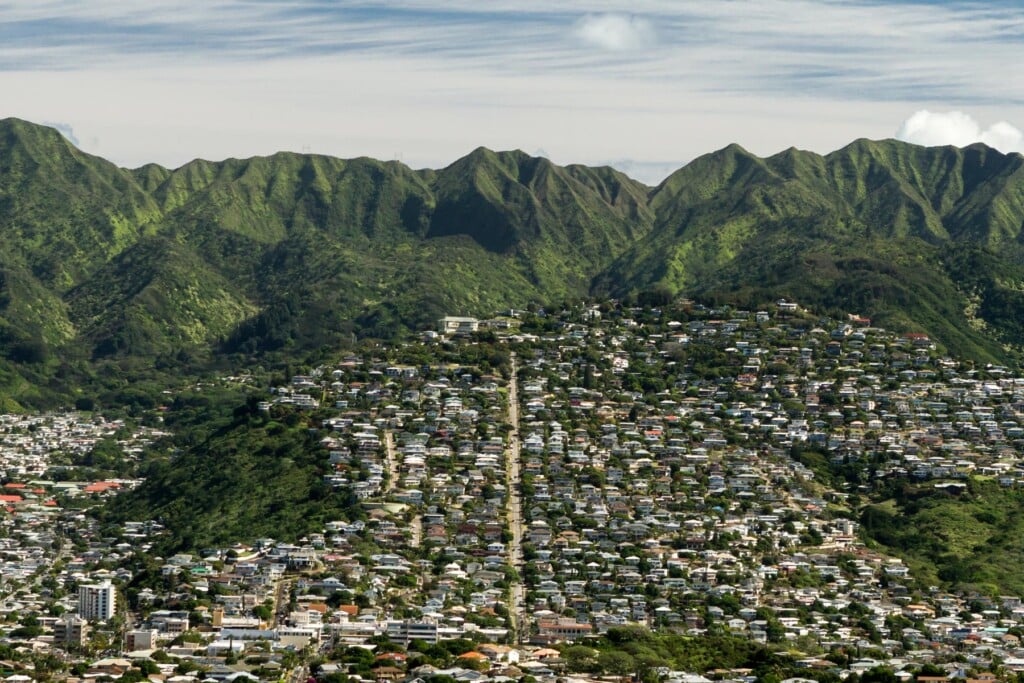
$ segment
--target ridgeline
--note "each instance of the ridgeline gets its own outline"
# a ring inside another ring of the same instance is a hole
[[[763,160],[734,145],[695,160],[652,189],[610,168],[564,167],[525,154],[478,149],[442,170],[413,170],[400,163],[285,153],[244,160],[194,161],[172,171],[153,164],[129,171],[78,150],[55,130],[14,119],[0,121],[0,379],[8,404],[38,405],[67,400],[97,367],[130,367],[139,360],[210,362],[223,354],[304,353],[360,336],[391,338],[403,330],[422,329],[444,314],[488,315],[503,308],[585,297],[666,298],[684,294],[741,305],[788,296],[829,313],[856,312],[892,329],[926,332],[949,352],[982,361],[1014,364],[1019,360],[1024,308],[1024,158],[980,146],[925,148],[894,141],[859,141],[826,156],[791,149]]]

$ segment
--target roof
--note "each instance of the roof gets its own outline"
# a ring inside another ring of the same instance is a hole
[[[110,482],[104,481],[102,482],[96,482],[88,485],[82,490],[87,493],[101,493],[114,488],[119,488],[120,484],[116,482]]]

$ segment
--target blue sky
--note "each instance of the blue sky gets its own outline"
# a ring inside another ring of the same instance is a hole
[[[970,2],[854,0],[657,0],[611,1],[471,0],[425,1],[231,0],[126,2],[121,0],[0,0],[0,114],[59,125],[81,148],[129,167],[153,161],[174,167],[196,157],[216,159],[266,154],[282,149],[401,160],[415,167],[442,167],[479,145],[549,155],[556,163],[611,163],[650,183],[697,155],[737,142],[760,155],[795,146],[826,153],[860,137],[900,137],[924,144],[968,144],[979,139],[1007,151],[1024,151],[1024,80],[1015,73],[1024,50],[1024,11],[1018,2]]]

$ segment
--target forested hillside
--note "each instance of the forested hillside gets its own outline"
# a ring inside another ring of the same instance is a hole
[[[55,130],[9,118],[0,122],[0,372],[8,400],[34,406],[65,398],[102,363],[131,366],[132,359],[179,358],[208,362],[223,354],[305,353],[363,336],[390,338],[401,330],[429,328],[441,314],[490,315],[503,308],[589,297],[646,297],[650,302],[680,294],[750,304],[787,296],[835,313],[853,311],[894,329],[924,331],[951,351],[989,362],[1017,362],[1022,325],[1024,193],[1022,158],[977,145],[966,148],[925,148],[903,143],[859,141],[826,156],[791,149],[763,160],[734,145],[699,158],[651,189],[610,168],[564,167],[525,154],[478,149],[442,170],[413,170],[397,162],[280,153],[269,157],[215,162],[197,160],[173,171],[152,165],[129,171],[77,150]]]

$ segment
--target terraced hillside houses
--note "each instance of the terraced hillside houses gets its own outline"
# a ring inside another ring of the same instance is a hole
[[[748,311],[684,301],[659,307],[625,307],[616,301],[518,313],[480,324],[473,332],[349,354],[259,389],[259,412],[276,421],[300,415],[315,433],[332,495],[354,494],[358,509],[298,538],[245,538],[226,546],[185,548],[164,556],[167,519],[138,519],[116,526],[99,522],[88,510],[134,480],[75,481],[75,467],[89,467],[103,438],[120,438],[124,453],[144,452],[161,433],[76,415],[0,418],[5,483],[0,614],[10,668],[33,676],[116,677],[132,670],[174,681],[345,675],[350,680],[523,680],[626,673],[672,681],[752,678],[743,667],[680,670],[667,661],[635,672],[602,649],[632,627],[693,639],[723,638],[762,647],[808,678],[847,677],[888,667],[899,677],[992,674],[1004,678],[1024,670],[1022,597],[918,572],[916,563],[884,552],[864,527],[863,505],[881,489],[905,485],[955,498],[982,484],[1014,492],[1024,483],[1024,380],[999,367],[979,367],[944,356],[925,335],[888,333],[857,314],[827,319],[786,300]],[[117,614],[105,623],[80,620],[76,587],[109,581],[117,588]]]

